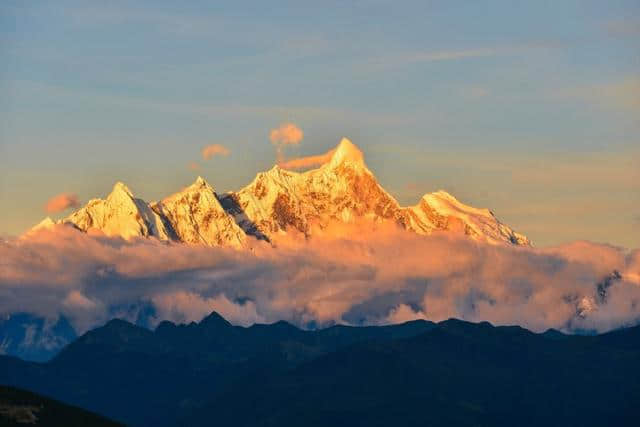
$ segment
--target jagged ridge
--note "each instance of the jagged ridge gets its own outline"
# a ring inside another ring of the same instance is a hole
[[[270,241],[275,235],[295,230],[309,236],[335,222],[349,222],[362,218],[377,222],[392,221],[407,230],[424,235],[440,230],[463,233],[475,239],[493,243],[530,244],[528,239],[500,222],[489,210],[473,208],[462,203],[444,191],[426,194],[415,206],[403,207],[379,185],[375,177],[365,164],[362,152],[349,139],[343,138],[327,163],[318,168],[300,173],[283,169],[277,165],[268,171],[259,173],[249,185],[239,191],[219,195],[201,176],[189,187],[160,201],[149,204],[134,196],[124,184],[116,183],[112,192],[105,200],[96,199],[58,223],[69,223],[85,232],[94,227],[109,235],[116,235],[127,239],[134,237],[155,237],[159,239],[216,246],[245,247],[249,236]],[[46,219],[36,227],[49,227],[55,223]]]

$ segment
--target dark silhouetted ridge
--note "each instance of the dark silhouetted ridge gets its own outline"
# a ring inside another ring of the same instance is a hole
[[[223,328],[233,326],[229,322],[216,312],[214,311],[209,314],[209,315],[202,319],[199,325],[206,328]]]
[[[599,426],[603,425],[636,426],[640,409],[640,326],[595,336],[568,336],[552,330],[539,335],[517,326],[496,326],[453,319],[437,323],[419,320],[396,325],[359,327],[338,325],[320,330],[302,330],[284,321],[243,327],[232,325],[214,311],[199,323],[179,324],[164,321],[153,331],[116,319],[79,337],[49,363],[38,364],[0,355],[0,382],[26,388],[135,426],[209,425],[226,426],[353,426],[426,425],[439,426],[518,426],[561,425]]]
[[[39,426],[55,426],[78,427],[92,426],[99,427],[113,427],[122,425],[106,418],[77,407],[70,406],[49,398],[27,391],[12,387],[0,386],[0,426],[14,427],[34,425]]]

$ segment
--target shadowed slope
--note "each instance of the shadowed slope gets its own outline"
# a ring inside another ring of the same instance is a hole
[[[52,399],[30,392],[11,387],[0,386],[0,426],[15,427],[28,425],[43,426],[56,426],[79,427],[91,426],[100,427],[120,426],[121,424],[79,408],[67,405]]]
[[[495,327],[486,322],[475,324],[453,319],[436,324],[424,321],[377,327],[335,327],[307,332],[285,322],[247,327],[233,326],[215,312],[198,323],[179,325],[163,321],[154,332],[117,319],[83,335],[47,364],[28,363],[14,358],[0,357],[0,383],[28,388],[134,425],[210,425],[214,413],[216,425],[250,426],[259,425],[491,425],[633,425],[640,413],[637,403],[640,399],[640,326],[597,336],[573,336],[550,332],[536,334],[519,327]]]
[[[639,327],[595,337],[567,336],[563,341],[532,333],[519,327],[494,327],[487,323],[473,324],[451,319],[424,333],[404,339],[358,343],[303,363],[282,375],[273,375],[257,384],[239,384],[190,416],[187,422],[193,425],[206,425],[206,414],[214,414],[221,425],[248,426],[349,426],[356,425],[379,426],[399,425],[408,426],[528,426],[605,425],[634,426],[640,418],[640,409],[637,404],[640,398],[640,342],[637,338]]]
[[[396,326],[359,328],[338,326],[320,331],[303,331],[285,322],[268,325],[256,325],[246,328],[232,325],[214,311],[199,323],[179,325],[164,321],[153,332],[119,319],[113,320],[101,327],[88,332],[66,347],[52,360],[45,364],[30,363],[13,358],[0,356],[0,383],[16,385],[37,391],[134,425],[170,425],[194,407],[202,405],[206,399],[224,391],[233,384],[284,371],[297,364],[347,345],[369,339],[391,339],[415,334],[433,327],[431,322],[418,321]]]

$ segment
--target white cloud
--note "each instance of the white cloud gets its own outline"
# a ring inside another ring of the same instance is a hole
[[[442,233],[427,237],[415,235],[386,225],[363,223],[326,231],[324,235],[310,240],[294,236],[278,239],[276,248],[258,242],[250,252],[181,244],[168,244],[146,239],[127,241],[99,236],[90,236],[68,227],[40,231],[29,238],[0,244],[0,313],[26,311],[51,317],[61,313],[70,317],[82,329],[105,321],[112,313],[111,308],[144,301],[156,306],[157,320],[196,321],[214,309],[237,324],[285,320],[303,326],[313,322],[320,325],[336,323],[377,324],[424,318],[437,321],[453,317],[474,321],[486,320],[496,324],[518,324],[540,332],[551,327],[564,330],[585,329],[606,330],[638,322],[640,318],[640,250],[626,252],[615,247],[584,242],[544,249],[489,245]],[[613,282],[595,311],[583,318],[576,315],[582,298],[598,298],[596,285],[616,269],[623,277]]]
[[[80,204],[77,195],[70,193],[61,193],[49,199],[44,206],[44,210],[49,213],[58,213],[70,208],[77,208]]]
[[[284,160],[283,150],[285,146],[292,145],[298,145],[304,137],[304,132],[296,125],[289,122],[280,124],[278,128],[271,129],[269,136],[271,142],[276,148],[278,161],[280,162]]]

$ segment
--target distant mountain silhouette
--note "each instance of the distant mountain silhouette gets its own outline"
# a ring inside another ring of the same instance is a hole
[[[453,319],[439,323],[415,321],[399,325],[372,327],[339,326],[307,332],[285,322],[247,327],[233,326],[215,312],[198,323],[179,325],[164,321],[153,331],[117,319],[78,338],[48,363],[40,364],[0,356],[0,382],[30,389],[108,416],[131,425],[214,425],[218,426],[411,425],[458,426],[543,425],[638,425],[640,412],[640,326],[597,336],[569,336],[552,330],[539,335],[518,327],[495,327],[486,322],[475,324]]]
[[[23,359],[42,362],[48,360],[63,347],[77,338],[76,332],[65,317],[61,316],[54,322],[48,321],[41,317],[26,313],[15,313],[0,319],[0,353],[13,355]]]

